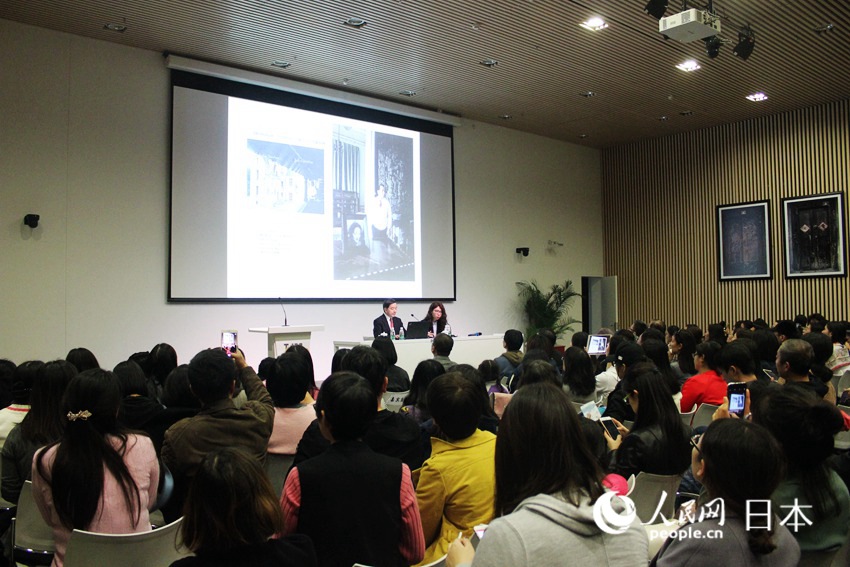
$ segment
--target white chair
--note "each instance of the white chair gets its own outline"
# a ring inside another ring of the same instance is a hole
[[[713,405],[704,403],[700,405],[693,417],[690,425],[694,428],[702,426],[707,426],[711,423],[713,414],[720,407],[717,405]]]
[[[33,499],[32,482],[27,480],[22,487],[19,497],[16,514],[12,520],[11,531],[11,539],[13,547],[12,553],[14,561],[30,565],[51,565],[55,548],[53,530],[43,519]]]
[[[387,410],[398,413],[403,405],[404,400],[409,394],[409,389],[408,391],[398,392],[390,392],[388,391],[383,394],[383,402]]]
[[[93,565],[120,565],[124,567],[160,567],[192,554],[187,549],[177,546],[177,535],[183,519],[179,518],[170,524],[158,529],[148,532],[128,534],[103,534],[74,529],[67,545],[64,566],[69,567],[89,567]]]
[[[683,423],[687,426],[691,426],[695,412],[696,414],[696,409],[689,412],[681,412],[680,415]]]
[[[644,523],[652,521],[656,510],[664,493],[664,500],[660,513],[668,520],[674,518],[676,494],[683,475],[658,475],[644,472],[640,472],[630,484],[630,490],[627,496],[634,502],[638,516]],[[662,519],[655,518],[656,523]]]
[[[841,377],[838,381],[836,387],[836,396],[840,398],[841,394],[845,389],[850,388],[850,370],[847,370]]]

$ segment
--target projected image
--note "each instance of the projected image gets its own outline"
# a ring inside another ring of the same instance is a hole
[[[293,212],[319,214],[324,214],[324,153],[321,149],[311,148],[254,139],[247,139],[247,146],[249,154],[247,160],[247,190],[246,195],[250,203],[262,207],[280,208]]]
[[[409,137],[339,127],[334,132],[334,177],[337,187],[334,193],[334,224],[339,236],[334,242],[334,280],[415,281],[413,154],[413,140]],[[375,181],[367,186],[364,159],[368,149],[372,150],[374,164],[369,176]]]

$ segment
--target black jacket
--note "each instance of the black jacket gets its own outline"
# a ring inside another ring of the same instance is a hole
[[[640,429],[635,429],[626,436],[618,449],[614,452],[614,461],[611,468],[612,472],[627,478],[631,475],[636,475],[640,472],[644,472],[662,475],[681,474],[691,465],[690,427],[681,424],[681,435],[669,437],[664,436],[660,426],[656,425]]]

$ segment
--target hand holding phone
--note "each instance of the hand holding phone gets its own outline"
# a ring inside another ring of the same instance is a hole
[[[221,348],[227,352],[229,357],[237,350],[238,344],[238,334],[236,330],[221,330]]]
[[[743,382],[728,383],[727,390],[727,396],[729,405],[728,410],[730,414],[735,414],[740,418],[744,418],[745,412],[747,385]]]

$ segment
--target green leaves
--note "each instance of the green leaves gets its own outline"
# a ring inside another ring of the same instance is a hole
[[[547,290],[541,289],[535,280],[516,282],[518,294],[528,327],[526,329],[526,338],[533,336],[541,329],[550,327],[558,338],[566,331],[571,329],[573,324],[581,322],[571,317],[565,317],[571,306],[573,299],[581,295],[573,289],[572,281],[567,280],[562,284],[554,284]]]

